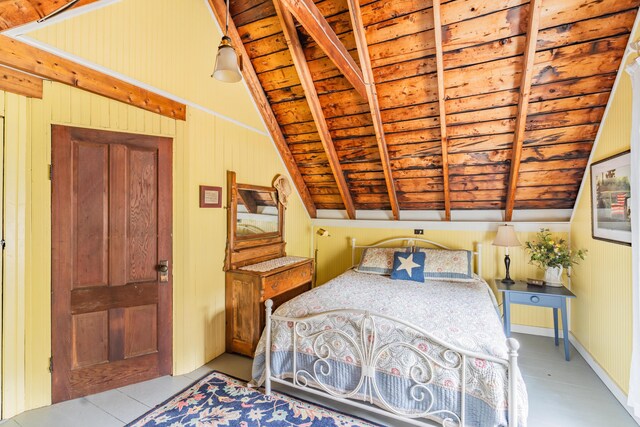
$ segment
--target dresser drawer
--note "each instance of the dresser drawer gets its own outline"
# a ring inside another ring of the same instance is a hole
[[[313,272],[312,269],[312,262],[306,263],[281,272],[267,277],[264,280],[264,285],[262,290],[263,300],[268,299],[311,281]]]
[[[536,295],[528,293],[514,292],[510,292],[510,302],[512,303],[547,307],[560,308],[562,304],[563,297],[559,296],[549,295]]]

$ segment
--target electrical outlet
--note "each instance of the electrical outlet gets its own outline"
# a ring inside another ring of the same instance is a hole
[[[422,229],[414,229],[414,234],[417,235],[422,235],[424,234],[424,230]]]

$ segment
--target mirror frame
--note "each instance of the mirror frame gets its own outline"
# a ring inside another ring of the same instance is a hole
[[[275,193],[277,198],[277,188],[247,184],[236,183],[236,174],[232,171],[227,171],[228,187],[227,196],[228,218],[228,242],[233,250],[275,243],[279,243],[284,241],[284,207],[276,201],[278,212],[278,231],[253,235],[238,236],[237,232],[238,200],[240,190],[251,190]]]

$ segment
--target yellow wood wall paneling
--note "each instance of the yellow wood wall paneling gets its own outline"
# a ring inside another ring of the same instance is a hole
[[[0,237],[4,238],[2,231],[3,220],[4,216],[4,197],[2,197],[4,185],[4,175],[3,171],[4,165],[4,99],[5,95],[3,91],[0,91]],[[3,320],[3,308],[2,300],[4,276],[4,250],[0,255],[0,386],[2,383],[3,357],[2,350],[3,344],[2,340]],[[2,414],[2,398],[3,392],[2,387],[0,387],[0,419]]]
[[[3,96],[2,108],[6,111],[8,149],[7,154],[7,220],[10,243],[6,253],[8,267],[5,271],[5,339],[3,368],[5,389],[4,418],[25,410],[49,404],[51,387],[47,361],[50,355],[51,227],[51,187],[48,174],[51,152],[51,124],[59,124],[174,137],[174,267],[174,373],[181,374],[195,369],[224,351],[224,274],[222,270],[226,237],[226,209],[199,209],[199,184],[226,186],[226,169],[235,169],[241,182],[269,185],[276,174],[285,172],[270,138],[197,110],[189,109],[187,122],[179,122],[56,83],[45,82],[43,100],[32,100],[9,94]],[[309,256],[310,221],[299,198],[293,196],[287,214],[286,234],[290,236],[289,254]]]
[[[30,151],[28,147],[28,99],[5,92],[3,98],[5,121],[5,165],[4,169],[5,185],[4,216],[6,248],[4,252],[3,308],[4,323],[3,340],[3,403],[2,417],[9,417],[26,409],[25,394],[26,390],[25,377],[25,329],[27,324],[24,313],[28,273],[25,267],[26,259],[26,246],[28,214],[27,198],[29,194],[30,182],[28,174]]]
[[[586,185],[577,203],[571,227],[571,242],[575,248],[585,248],[589,250],[587,260],[575,268],[572,280],[572,287],[577,296],[571,314],[571,330],[575,337],[624,392],[628,392],[628,385],[632,343],[632,260],[630,247],[592,239],[591,220],[591,203],[590,174],[586,174]],[[627,73],[623,71],[617,88],[611,95],[609,112],[601,124],[602,129],[593,156],[594,162],[627,150],[630,146],[632,95],[631,81]],[[634,54],[627,58],[627,63],[636,58]],[[639,30],[631,39],[636,40],[640,35]]]
[[[259,129],[263,130],[264,126],[248,92],[243,85],[231,85],[211,79],[218,44],[222,35],[219,31],[205,1],[178,2],[171,0],[128,0],[31,32],[28,36],[105,67],[174,94]]]
[[[227,121],[190,109],[188,122],[177,122],[65,86],[46,83],[44,99],[32,103],[25,116],[30,123],[11,122],[12,126],[34,135],[22,145],[33,151],[29,180],[33,185],[30,201],[31,222],[23,234],[27,237],[27,254],[22,260],[28,264],[32,279],[27,287],[21,287],[27,299],[11,296],[11,309],[4,313],[18,318],[7,338],[24,343],[6,363],[11,365],[13,400],[5,403],[12,408],[4,416],[50,403],[50,376],[47,369],[50,350],[50,185],[47,175],[47,166],[50,161],[50,127],[52,123],[169,136],[174,139],[174,373],[184,373],[194,369],[224,351],[224,277],[222,271],[227,213],[221,209],[198,209],[198,184],[225,185],[225,169],[236,169],[241,180],[268,185],[275,174],[284,172],[284,168],[268,138]],[[223,84],[210,78],[220,35],[204,1],[181,4],[167,0],[139,0],[120,3],[71,20],[49,26],[32,35],[35,39],[197,103],[256,128],[263,129],[263,125],[244,86]],[[288,246],[290,254],[309,255],[310,221],[299,199],[294,196],[287,217],[287,234],[297,240]],[[16,369],[21,360],[26,366]]]
[[[424,236],[413,236],[413,230],[373,228],[355,228],[322,226],[331,232],[329,237],[322,237],[314,236],[316,239],[314,244],[318,250],[318,269],[317,284],[321,284],[340,274],[350,267],[351,259],[350,239],[355,236],[357,245],[369,245],[385,239],[399,236],[420,237],[440,243],[453,248],[471,249],[476,242],[482,243],[482,263],[483,277],[489,282],[492,278],[504,278],[504,248],[500,248],[490,245],[495,237],[495,232],[472,231],[426,230]],[[549,328],[553,328],[553,318],[551,309],[512,305],[512,324]],[[510,269],[511,277],[515,279],[525,279],[529,277],[543,278],[543,272],[530,264],[527,251],[523,248],[510,248],[511,267]],[[528,240],[534,240],[536,232],[518,232],[518,238],[523,244]],[[552,233],[557,237],[568,238],[567,233]]]

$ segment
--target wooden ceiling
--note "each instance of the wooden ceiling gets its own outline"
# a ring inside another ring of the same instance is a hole
[[[244,59],[244,76],[277,147],[312,218],[318,209],[340,209],[353,219],[357,210],[390,210],[397,219],[401,210],[439,210],[447,220],[452,209],[504,209],[506,220],[510,220],[514,209],[547,209],[572,208],[637,13],[640,0],[316,0],[231,0],[230,36]],[[32,21],[60,8],[71,0],[0,0],[0,31]],[[208,0],[219,22],[224,25],[225,0]],[[97,1],[80,0],[74,7]]]
[[[392,210],[396,219],[400,210],[442,210],[447,220],[452,209],[500,209],[510,221],[513,209],[557,209],[573,207],[599,125],[637,13],[640,0],[373,0],[260,0],[230,0],[232,21],[229,33],[244,57],[244,75],[308,210],[314,216],[317,209],[344,209],[352,219],[357,210]],[[219,22],[224,22],[224,0],[209,0]]]

